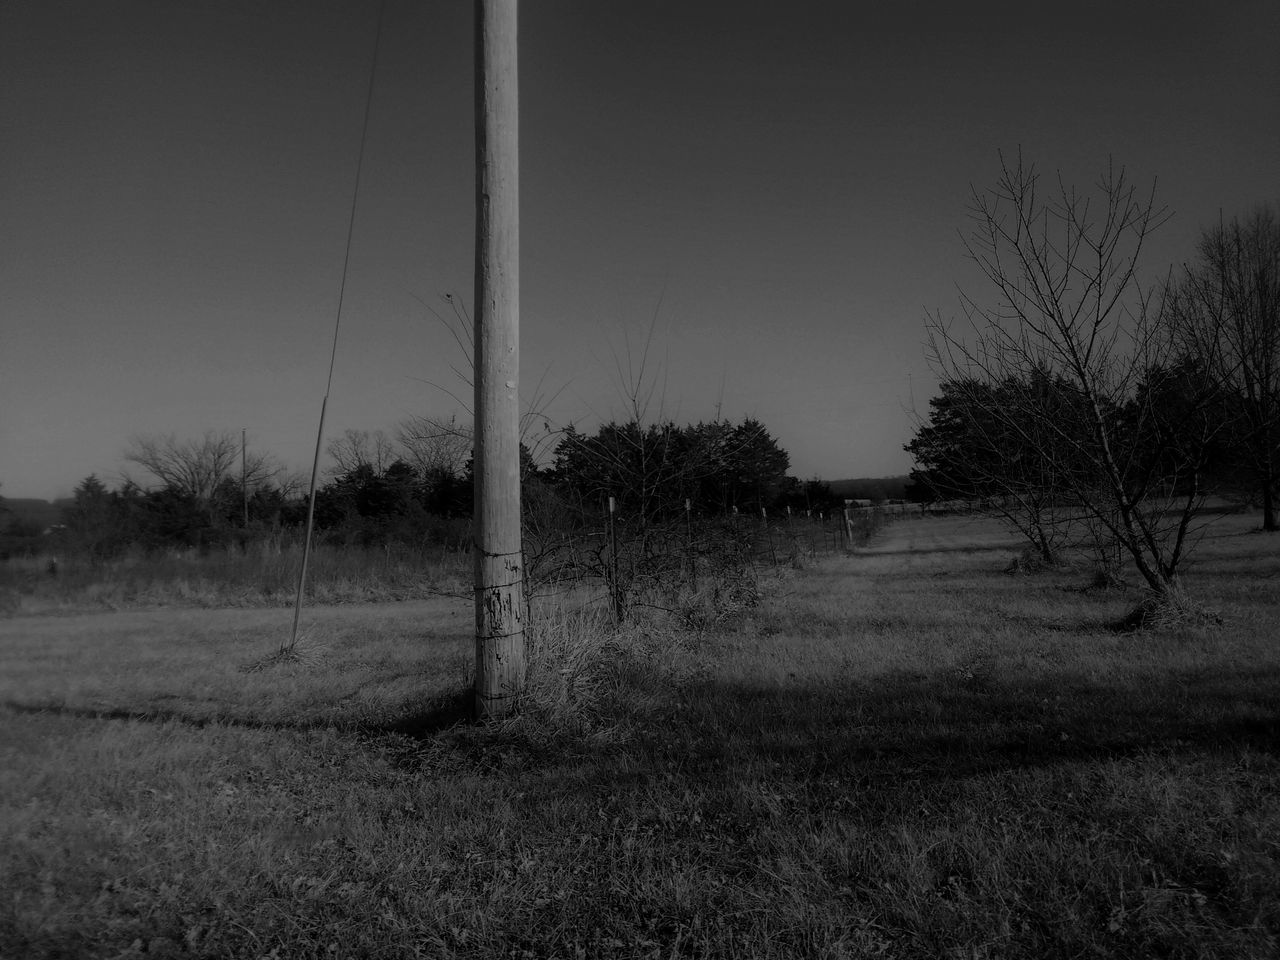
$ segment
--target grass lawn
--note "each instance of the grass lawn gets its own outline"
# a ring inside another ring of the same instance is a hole
[[[1280,957],[1280,539],[1252,532],[1257,518],[1237,516],[1211,526],[1185,582],[1223,620],[1124,634],[1109,627],[1140,599],[1136,590],[1090,590],[1084,567],[1015,577],[1002,572],[1018,548],[994,522],[955,517],[901,520],[854,554],[775,578],[752,615],[694,637],[656,623],[626,629],[563,705],[485,729],[455,723],[470,654],[470,605],[452,600],[323,608],[310,612],[306,662],[255,669],[288,629],[287,610],[164,610],[0,620],[0,957],[54,957],[1247,957]],[[590,623],[562,614],[542,633],[592,633]]]

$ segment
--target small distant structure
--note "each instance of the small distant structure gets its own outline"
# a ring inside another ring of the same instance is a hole
[[[845,498],[844,503],[846,508],[856,508],[863,509],[872,507],[874,502],[870,499],[860,498]]]

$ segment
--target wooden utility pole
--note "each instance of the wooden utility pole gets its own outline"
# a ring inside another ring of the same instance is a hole
[[[515,709],[525,678],[523,566],[521,536],[518,379],[519,253],[518,172],[517,0],[475,0],[476,140],[476,216],[474,412],[475,416],[474,473],[474,537],[476,648],[474,709],[477,720],[502,716]]]

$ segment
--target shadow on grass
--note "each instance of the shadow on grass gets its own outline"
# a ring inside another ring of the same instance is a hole
[[[617,724],[631,731],[624,738],[592,736],[590,731],[522,724],[470,728],[470,691],[460,690],[376,720],[332,718],[280,721],[163,709],[130,710],[2,702],[0,706],[14,713],[96,720],[292,731],[332,730],[371,738],[399,764],[419,764],[420,751],[400,749],[406,743],[441,746],[478,772],[494,770],[486,750],[501,750],[506,768],[549,768],[566,761],[619,760],[644,775],[678,770],[687,775],[720,767],[762,765],[794,777],[897,777],[917,781],[943,781],[1060,764],[1111,760],[1154,753],[1231,756],[1251,752],[1280,757],[1280,669],[1224,671],[1190,677],[1149,677],[1125,686],[1033,678],[1003,683],[977,670],[930,676],[905,674],[869,682],[836,680],[805,686],[698,682],[615,705],[595,727]],[[436,744],[446,730],[455,734]]]
[[[396,735],[419,739],[428,738],[471,719],[471,693],[464,690],[434,698],[426,708],[389,719],[355,720],[339,717],[320,717],[296,720],[274,720],[220,713],[200,714],[173,708],[150,708],[144,709],[79,707],[65,704],[24,703],[10,700],[0,702],[0,708],[21,715],[44,715],[79,719],[159,724],[174,723],[197,729],[218,726],[256,730],[302,732],[322,730],[378,735]]]
[[[1280,671],[1227,673],[1190,682],[1170,680],[1137,688],[1080,684],[1071,689],[1047,682],[1008,687],[979,678],[901,677],[871,686],[854,684],[842,691],[796,690],[792,695],[746,686],[707,691],[705,703],[722,707],[700,720],[700,741],[710,753],[728,752],[809,769],[854,770],[871,764],[893,774],[943,780],[1067,762],[1113,759],[1152,752],[1236,753],[1246,749],[1280,756]],[[754,728],[758,733],[745,739],[737,731]]]
[[[1025,769],[1162,754],[1232,757],[1252,752],[1280,758],[1280,669],[1154,680],[1135,687],[1042,681],[1003,685],[981,677],[900,676],[876,682],[784,687],[710,682],[691,686],[651,703],[643,715],[625,711],[618,719],[631,725],[632,735],[622,742],[570,735],[532,736],[518,727],[480,736],[520,768],[545,768],[595,757],[611,770],[620,758],[641,777],[677,771],[684,776],[710,775],[714,770],[755,766],[798,779],[827,777],[947,781]],[[419,717],[407,717],[385,731],[427,740],[441,729]],[[465,730],[452,746],[475,758],[475,747]]]

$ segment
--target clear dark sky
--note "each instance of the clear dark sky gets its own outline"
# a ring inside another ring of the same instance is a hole
[[[1189,255],[1199,226],[1280,194],[1280,4],[1259,3],[639,2],[525,0],[521,8],[522,382],[564,389],[548,413],[587,426],[624,412],[613,358],[637,353],[655,316],[663,412],[679,421],[756,415],[791,453],[794,474],[832,478],[906,472],[912,401],[923,412],[933,386],[921,348],[925,310],[953,311],[957,281],[976,291],[958,239],[971,186],[992,184],[1002,148],[1083,184],[1113,157],[1141,182],[1153,179],[1176,216],[1148,251],[1151,278]],[[0,482],[4,496],[60,497],[92,471],[114,482],[131,434],[248,428],[251,443],[300,469],[308,465],[326,376],[378,0],[4,0],[0,5]],[[415,412],[448,416],[458,405],[426,380],[468,396],[449,366],[466,366],[459,350],[421,301],[443,310],[446,291],[471,301],[473,156],[471,4],[460,0],[388,0],[327,433],[391,426]]]

